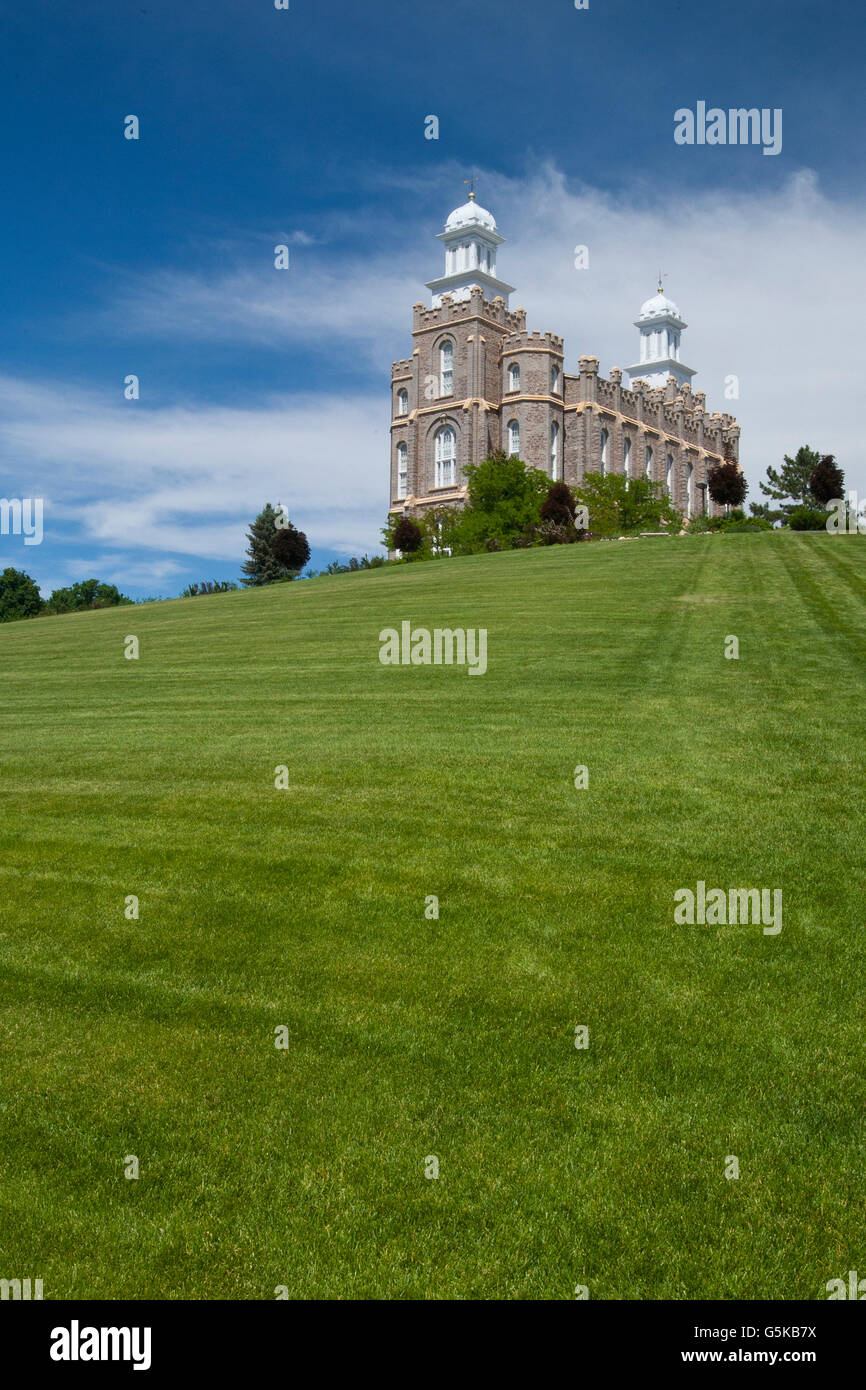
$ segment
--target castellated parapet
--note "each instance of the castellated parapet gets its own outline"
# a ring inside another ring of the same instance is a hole
[[[472,287],[468,299],[458,300],[447,294],[443,295],[441,305],[427,309],[420,301],[413,306],[413,332],[422,331],[452,323],[458,323],[473,317],[481,317],[509,332],[524,330],[526,323],[526,311],[522,307],[512,311],[508,309],[502,296],[496,296],[491,300],[485,299],[481,287]]]
[[[475,259],[492,288],[512,289],[492,276],[482,262],[497,234],[492,216],[471,201],[449,217],[449,252],[455,257],[448,286],[437,280],[434,306],[413,305],[413,356],[392,363],[391,511],[417,515],[434,506],[460,504],[465,498],[466,467],[501,449],[575,488],[588,472],[649,478],[662,487],[682,513],[719,512],[706,487],[709,469],[726,455],[738,461],[740,428],[732,414],[708,411],[705,392],[692,390],[693,370],[680,362],[680,335],[686,324],[675,305],[660,292],[641,308],[641,363],[629,370],[630,386],[623,385],[623,369],[615,367],[603,378],[597,356],[580,356],[577,374],[564,371],[565,341],[553,332],[527,331],[524,308],[509,309],[503,293],[487,297],[481,284],[471,283]],[[473,249],[473,230],[482,227],[477,246]]]
[[[547,332],[543,333],[538,330],[529,331],[524,330],[509,333],[503,341],[503,352],[514,352],[525,350],[547,351],[562,356],[564,349],[564,340],[553,333]]]

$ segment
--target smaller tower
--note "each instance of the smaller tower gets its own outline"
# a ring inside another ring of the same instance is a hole
[[[443,294],[449,294],[455,303],[469,299],[471,286],[479,286],[483,290],[485,299],[492,300],[498,295],[502,296],[507,307],[510,294],[515,288],[496,277],[496,249],[505,240],[498,232],[493,215],[476,202],[474,192],[470,192],[468,202],[454,210],[448,218],[444,230],[437,238],[445,244],[445,274],[426,285],[433,292],[432,308],[440,307]]]
[[[647,381],[651,387],[665,387],[669,376],[674,376],[678,386],[689,385],[696,371],[684,365],[680,359],[681,332],[688,326],[676,305],[664,295],[660,277],[656,295],[644,302],[635,325],[640,329],[640,358],[638,363],[626,369],[632,382],[639,378]]]

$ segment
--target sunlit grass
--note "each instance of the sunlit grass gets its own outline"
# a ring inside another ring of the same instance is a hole
[[[450,560],[194,600],[5,625],[0,630],[2,713],[0,1277],[43,1277],[46,1297],[272,1298],[277,1285],[300,1297],[567,1298],[583,1283],[593,1298],[812,1298],[864,1258],[862,1074],[864,544],[860,538],[785,534],[616,542]],[[488,672],[380,665],[378,632],[401,623],[488,629]],[[674,926],[673,892],[706,884],[783,889],[784,928]],[[139,636],[140,660],[123,659],[126,635]],[[574,789],[575,765],[589,766],[589,789]],[[126,1155],[140,1159],[139,1181],[124,1178]],[[289,767],[289,791],[274,789],[277,765]],[[739,637],[739,661],[722,656],[729,634]],[[727,1155],[739,1157],[740,1179],[725,1180]],[[579,1023],[590,1027],[589,1049],[574,1048]],[[439,1157],[439,1180],[425,1179],[426,1156]],[[138,921],[123,915],[129,894],[141,900]],[[427,896],[439,897],[439,920],[424,917]],[[288,1050],[274,1048],[277,1026],[288,1027]]]

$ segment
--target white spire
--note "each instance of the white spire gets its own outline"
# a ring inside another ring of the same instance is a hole
[[[646,380],[652,387],[665,386],[669,376],[674,376],[678,385],[689,384],[696,371],[684,365],[680,359],[681,333],[687,326],[676,304],[663,293],[660,274],[656,295],[643,302],[636,324],[640,331],[640,357],[636,364],[626,369],[632,382],[636,379]]]
[[[469,195],[469,200],[449,214],[444,231],[437,236],[445,244],[445,274],[426,284],[433,293],[432,307],[441,305],[442,294],[450,294],[455,301],[469,299],[471,286],[479,286],[488,300],[501,294],[507,306],[509,297],[514,288],[496,276],[496,249],[505,239],[499,234],[493,214],[478,204],[473,190]]]

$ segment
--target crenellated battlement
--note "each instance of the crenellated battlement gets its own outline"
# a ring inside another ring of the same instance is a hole
[[[711,467],[725,454],[738,459],[740,427],[729,412],[708,412],[706,393],[692,389],[694,369],[685,365],[680,339],[686,320],[661,290],[640,309],[640,362],[624,369],[613,365],[603,377],[597,355],[583,354],[571,372],[565,370],[563,337],[550,331],[527,330],[525,309],[506,307],[512,287],[496,277],[495,250],[502,240],[491,214],[471,200],[449,217],[445,275],[427,283],[435,302],[429,307],[420,301],[413,306],[413,353],[392,365],[392,401],[401,414],[394,419],[390,473],[392,510],[417,515],[462,492],[467,468],[504,449],[573,488],[590,472],[609,472],[630,478],[646,477],[665,489],[682,515],[692,517],[697,509],[719,512],[706,490]]]
[[[720,455],[726,442],[735,446],[741,430],[734,417],[727,412],[711,414],[706,410],[706,395],[703,391],[693,393],[689,384],[679,385],[671,375],[664,386],[652,386],[644,379],[634,379],[630,389],[622,386],[622,369],[615,367],[610,370],[610,380],[600,376],[598,358],[587,355],[579,359],[579,374],[565,374],[567,405],[588,407],[613,417],[619,416],[624,423],[632,421],[644,429]]]
[[[459,323],[475,317],[481,317],[504,328],[510,333],[525,330],[526,322],[526,311],[522,308],[507,310],[503,296],[496,296],[492,301],[485,299],[481,287],[472,287],[469,299],[455,301],[449,294],[442,295],[442,304],[427,309],[420,301],[413,306],[413,332],[417,333],[441,326]]]
[[[544,350],[562,356],[564,351],[564,339],[553,333],[536,330],[531,331],[523,330],[510,333],[502,340],[502,353],[529,350]]]

